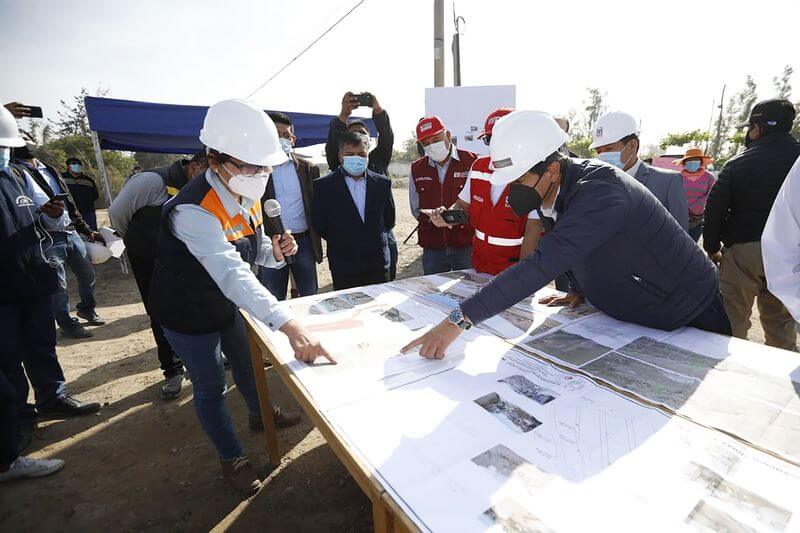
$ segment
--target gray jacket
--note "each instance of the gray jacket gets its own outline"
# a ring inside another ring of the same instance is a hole
[[[662,204],[684,230],[688,230],[688,206],[685,194],[682,175],[678,172],[651,166],[642,162],[634,177],[648,189]]]

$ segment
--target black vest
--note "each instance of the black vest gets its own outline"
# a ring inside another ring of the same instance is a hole
[[[162,206],[147,206],[140,209],[131,217],[124,240],[128,252],[142,256],[151,256],[155,254],[157,239],[161,222]],[[156,173],[161,177],[168,196],[172,199],[187,182],[183,169],[183,161],[179,160],[168,167],[159,168],[147,171]]]
[[[161,220],[157,251],[158,257],[152,278],[149,299],[150,314],[154,320],[169,329],[186,334],[204,334],[222,330],[233,322],[238,307],[225,296],[198,260],[190,253],[185,244],[172,233],[168,220],[175,206],[187,204],[199,205],[217,218],[229,242],[236,248],[243,260],[252,266],[258,254],[260,242],[257,235],[262,224],[261,204],[256,202],[251,213],[251,221],[246,221],[241,215],[231,218],[225,210],[218,196],[204,176],[199,176],[184,187],[175,198],[164,205]]]
[[[47,265],[40,247],[40,239],[46,238],[44,230],[36,227],[35,218],[37,209],[29,195],[23,174],[13,166],[0,172],[0,243],[2,243],[2,256],[0,260],[0,303],[12,304],[52,294],[57,286],[56,271]]]

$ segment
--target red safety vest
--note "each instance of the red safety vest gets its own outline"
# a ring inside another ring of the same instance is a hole
[[[475,229],[473,241],[472,262],[476,271],[495,275],[519,261],[521,249],[527,218],[516,215],[508,203],[508,184],[495,205],[491,204],[491,180],[492,171],[489,167],[490,157],[479,157],[474,163],[470,172],[470,205],[469,210],[470,220]]]
[[[457,149],[459,160],[451,159],[445,176],[444,183],[440,185],[437,170],[430,164],[427,156],[418,159],[411,165],[411,178],[418,194],[420,209],[433,209],[443,206],[449,208],[457,199],[459,193],[464,186],[468,177],[470,169],[477,156],[473,152]],[[466,224],[457,226],[452,229],[438,228],[431,223],[428,216],[420,213],[418,231],[418,242],[421,247],[431,249],[441,249],[447,247],[463,248],[471,244],[473,232],[472,225]]]

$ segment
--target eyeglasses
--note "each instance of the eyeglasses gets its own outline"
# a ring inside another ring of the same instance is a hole
[[[482,136],[482,140],[485,145],[488,146],[490,145],[491,136],[489,135],[487,135],[483,137]]]
[[[222,164],[228,163],[237,168],[240,174],[246,177],[252,177],[257,175],[269,173],[269,167],[265,166],[261,166],[248,164],[244,163],[240,164],[235,163],[229,159],[226,159]]]

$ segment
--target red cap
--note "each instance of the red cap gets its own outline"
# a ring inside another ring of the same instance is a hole
[[[419,121],[416,127],[416,136],[418,142],[433,136],[445,130],[445,126],[439,117],[435,116],[425,117]]]
[[[495,123],[498,119],[514,111],[513,109],[509,108],[498,108],[487,116],[484,128],[484,132],[478,136],[478,140],[479,139],[492,134],[492,130]]]

